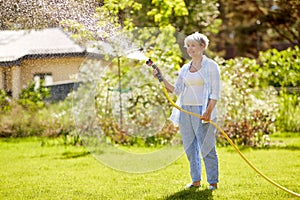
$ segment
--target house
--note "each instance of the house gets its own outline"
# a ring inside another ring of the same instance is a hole
[[[59,28],[47,28],[49,29],[38,30],[0,31],[0,88],[5,90],[11,96],[16,99],[23,88],[33,81],[38,82],[43,79],[46,86],[51,86],[68,84],[74,82],[74,78],[79,71],[80,66],[85,59],[86,53],[85,49],[77,44],[64,32]]]

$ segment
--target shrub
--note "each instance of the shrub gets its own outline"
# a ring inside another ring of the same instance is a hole
[[[114,118],[110,117],[105,118],[101,118],[101,116],[98,116],[99,122],[101,126],[101,128],[108,142],[113,144],[128,145],[152,146],[159,146],[169,144],[172,140],[174,136],[178,133],[178,127],[174,126],[172,123],[168,122],[165,125],[162,129],[157,132],[153,134],[148,134],[144,136],[141,134],[130,133],[131,129],[126,127],[120,127],[120,123]],[[139,125],[135,125],[138,126],[142,126],[140,123]]]
[[[24,107],[24,108],[29,109],[36,110],[45,106],[45,99],[50,96],[50,93],[49,88],[44,87],[44,85],[43,81],[40,81],[39,87],[33,82],[28,85],[28,87],[24,88],[21,92],[20,96],[19,97],[18,103]]]
[[[274,122],[272,118],[267,114],[262,113],[260,110],[256,110],[249,114],[251,119],[242,119],[238,121],[227,121],[224,127],[224,130],[228,135],[234,142],[236,144],[248,146],[263,147],[270,145],[270,134],[274,132]],[[219,141],[220,143],[224,143],[225,138],[222,136],[220,136]]]
[[[10,103],[11,105],[11,99],[7,96],[6,92],[2,89],[0,89],[0,112],[5,112],[10,110],[11,107]]]
[[[222,110],[220,118],[223,118],[224,126],[224,130],[235,143],[239,145],[256,146],[262,146],[267,145],[266,140],[270,134],[275,131],[274,123],[276,118],[275,113],[277,108],[276,99],[276,90],[272,87],[263,89],[258,87],[259,86],[259,82],[257,78],[257,74],[253,72],[253,68],[257,67],[257,61],[246,58],[238,58],[225,61],[221,61],[221,72],[222,80],[224,80],[222,94],[222,100],[218,103],[218,107]],[[221,135],[218,141],[222,144],[226,143],[223,137]]]
[[[43,128],[42,136],[52,137],[63,136],[70,134],[75,128],[74,122],[72,116],[70,104],[71,103],[67,100],[64,101],[51,104],[47,106],[48,107],[43,108],[38,111],[38,117],[40,124]]]
[[[227,106],[224,116],[224,128],[237,144],[256,146],[260,146],[264,145],[264,140],[268,135],[276,130],[275,127],[281,131],[299,131],[299,95],[295,93],[289,95],[286,91],[286,87],[298,87],[300,83],[300,51],[298,46],[283,51],[279,51],[275,49],[271,49],[265,52],[260,52],[259,59],[259,64],[254,60],[246,58],[238,58],[225,61],[221,59],[221,63],[222,80],[225,80],[224,94],[223,96],[225,103],[222,104]],[[274,87],[280,87],[281,93],[274,90]],[[223,141],[221,137],[220,141]]]
[[[276,114],[277,119],[276,125],[280,131],[300,131],[299,119],[300,115],[299,104],[299,97],[300,75],[300,50],[298,46],[295,47],[280,51],[273,49],[264,52],[260,52],[259,56],[259,60],[261,64],[254,69],[260,82],[261,86],[267,85],[276,87],[280,91],[278,97],[279,110]]]
[[[300,120],[299,122],[300,116],[300,102],[299,95],[295,94],[290,94],[283,90],[279,93],[278,101],[279,105],[279,110],[276,114],[277,122],[276,120],[276,125],[280,131],[282,131],[299,132],[300,130]]]
[[[98,89],[95,95],[95,106],[98,120],[101,126],[101,128],[108,141],[116,144],[131,145],[137,144],[150,146],[157,145],[164,145],[178,132],[177,128],[166,121],[170,114],[171,107],[161,90],[159,83],[151,76],[149,76],[151,68],[147,72],[142,65],[142,67],[139,66],[132,70],[132,63],[125,64],[126,60],[122,60],[122,66],[121,70],[122,78],[122,90],[119,89],[119,80],[115,69],[109,69],[98,84]],[[120,107],[120,94],[122,99],[122,110]]]
[[[260,52],[259,56],[259,60],[261,65],[256,67],[255,69],[261,84],[274,86],[275,87],[300,87],[300,50],[298,46],[293,47],[295,48],[289,48],[280,52],[276,49],[271,49],[264,52]]]
[[[39,123],[36,113],[31,111],[26,110],[21,106],[19,104],[13,103],[13,104],[10,111],[9,111],[4,114],[0,115],[0,122],[1,120],[0,129],[0,136],[3,137],[16,137],[35,136],[40,136],[42,132],[43,128]]]
[[[49,105],[42,108],[32,110],[27,107],[22,106],[15,102],[12,103],[11,109],[7,112],[0,115],[0,137],[21,137],[32,136],[53,137],[57,137],[61,136],[63,139],[65,144],[68,143],[77,144],[81,142],[77,133],[75,127],[71,112],[69,99],[64,101]]]

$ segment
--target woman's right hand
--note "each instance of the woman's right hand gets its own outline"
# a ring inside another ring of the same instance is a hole
[[[158,78],[157,74],[160,73],[162,77],[162,74],[159,68],[157,66],[155,70],[154,68],[152,73],[155,78]]]
[[[171,84],[165,79],[164,80],[163,74],[162,74],[160,69],[157,67],[154,69],[153,69],[152,73],[155,78],[158,78],[158,74],[160,74],[161,78],[160,82],[161,81],[163,81],[164,84],[168,92],[169,92],[173,93],[174,89],[174,86]]]

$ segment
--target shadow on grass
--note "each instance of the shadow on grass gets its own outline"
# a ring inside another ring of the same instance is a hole
[[[70,159],[82,157],[89,155],[90,153],[86,151],[87,152],[66,152],[62,153],[62,155],[61,159]]]
[[[296,144],[290,144],[286,145],[285,143],[280,143],[282,144],[277,143],[279,144],[272,144],[271,146],[261,147],[256,147],[242,146],[238,146],[238,148],[241,152],[245,152],[255,150],[287,150],[296,151],[300,150],[300,145]],[[236,151],[233,147],[229,146],[225,149],[229,152],[234,152]]]
[[[285,146],[272,146],[264,149],[278,149],[278,150],[282,149],[287,150],[296,151],[300,150],[300,146],[296,145],[289,145]]]
[[[212,191],[208,189],[201,190],[197,189],[191,189],[189,190],[182,190],[173,194],[162,198],[162,200],[197,200],[213,200]]]

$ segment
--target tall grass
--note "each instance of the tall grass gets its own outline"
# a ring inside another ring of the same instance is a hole
[[[276,115],[276,126],[280,131],[295,132],[299,132],[300,130],[300,99],[299,95],[295,94],[289,94],[285,91],[281,91],[279,95],[278,101],[279,105],[279,110]]]

